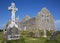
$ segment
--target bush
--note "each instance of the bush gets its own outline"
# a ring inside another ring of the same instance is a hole
[[[29,32],[28,35],[30,37],[36,37],[34,35],[36,34],[32,32]]]
[[[46,30],[47,36],[51,36],[52,33],[50,31]]]
[[[3,30],[0,30],[0,32],[3,32]]]
[[[20,31],[21,35],[28,35],[28,31]]]

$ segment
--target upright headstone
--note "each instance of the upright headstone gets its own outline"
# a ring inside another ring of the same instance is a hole
[[[8,7],[8,11],[9,9],[11,13],[11,20],[9,24],[8,24],[4,30],[4,35],[5,35],[7,40],[15,40],[20,38],[19,27],[15,22],[16,22],[15,19],[15,12],[19,9],[16,8],[15,3],[11,3],[11,5],[12,6]]]

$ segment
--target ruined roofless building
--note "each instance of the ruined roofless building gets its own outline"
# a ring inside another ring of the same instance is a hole
[[[26,30],[32,30],[37,29],[41,30],[45,29],[51,31],[49,30],[54,30],[54,18],[53,17],[47,8],[42,8],[40,12],[38,12],[37,16],[33,17],[35,18],[30,18],[30,16],[26,16],[22,21],[21,23],[20,21],[20,27],[23,31],[25,26],[26,28]]]

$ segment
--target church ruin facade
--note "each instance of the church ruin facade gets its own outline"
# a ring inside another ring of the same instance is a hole
[[[25,30],[23,29],[30,30],[37,30],[35,29],[44,30],[45,29],[51,31],[49,30],[54,30],[54,18],[53,17],[47,8],[42,8],[40,12],[38,12],[38,14],[33,18],[29,18],[31,17],[27,15],[23,20],[24,21],[20,22],[20,26],[21,30]],[[24,28],[25,27],[27,28]]]

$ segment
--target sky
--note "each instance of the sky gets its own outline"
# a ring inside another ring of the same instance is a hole
[[[0,0],[0,27],[3,27],[9,20],[11,16],[10,11],[9,12],[8,8],[11,4],[13,1],[15,3],[17,8],[18,8],[18,11],[16,13],[16,17],[19,16],[20,17],[20,21],[22,21],[26,15],[28,15],[32,18],[37,15],[38,11],[39,13],[43,7],[45,7],[49,10],[51,14],[54,18],[54,22],[55,28],[56,30],[60,30],[60,0]]]

